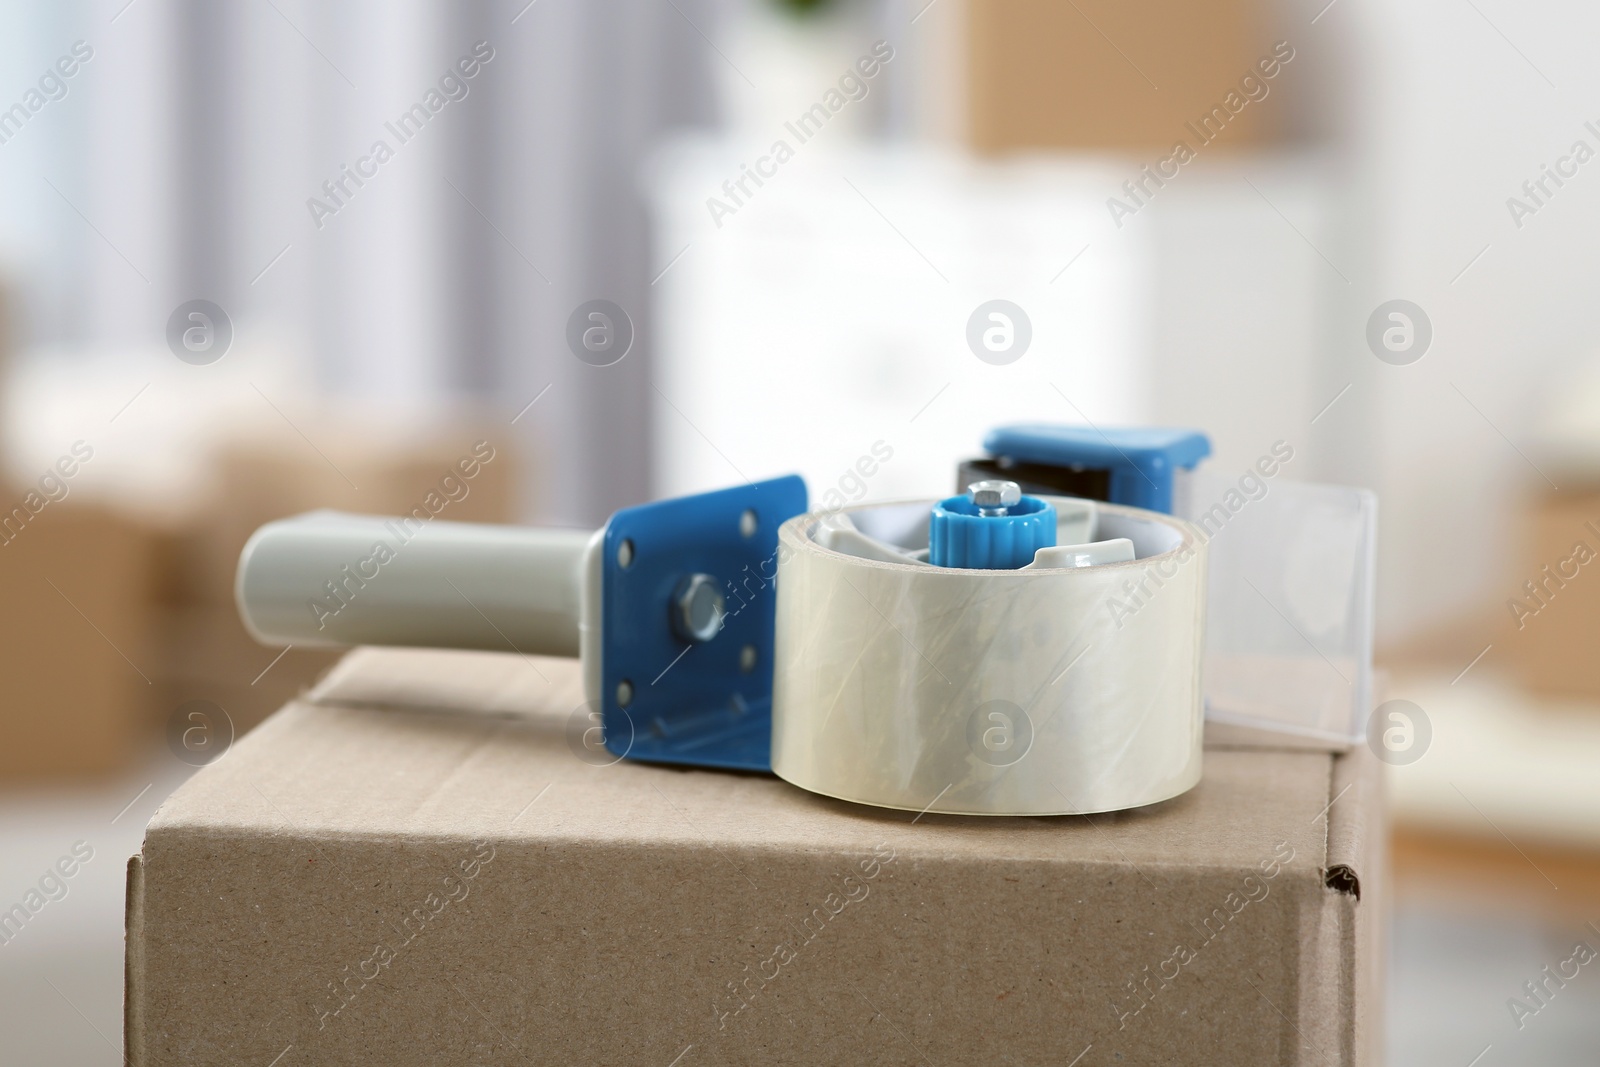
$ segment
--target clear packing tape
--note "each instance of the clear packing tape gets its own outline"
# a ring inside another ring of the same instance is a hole
[[[1177,796],[1197,783],[1201,773],[1203,649],[1208,543],[1194,526],[1165,514],[1054,497],[1065,542],[1127,538],[1134,544],[1135,560],[1094,566],[995,571],[932,567],[915,559],[926,543],[929,502],[863,506],[791,519],[779,531],[772,763],[777,775],[803,788],[840,799],[907,810],[960,814],[1047,815],[1121,810]],[[865,538],[906,552],[902,562],[892,550],[870,558],[824,547],[817,535],[836,534],[841,513]]]
[[[1188,519],[1209,548],[1209,575],[1204,689],[1209,740],[1233,745],[1341,750],[1362,742],[1373,699],[1372,653],[1377,500],[1371,491],[1352,487],[1223,475],[1203,470],[1186,473],[1175,481],[1174,513]]]

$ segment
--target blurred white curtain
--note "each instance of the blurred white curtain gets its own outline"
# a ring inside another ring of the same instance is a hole
[[[474,0],[448,5],[417,0],[105,0],[96,3],[16,4],[0,14],[0,98],[20,93],[80,38],[95,49],[63,100],[49,104],[0,150],[0,256],[31,311],[21,326],[25,343],[158,350],[171,309],[196,296],[214,300],[231,314],[239,343],[273,345],[311,361],[320,384],[331,396],[418,412],[463,396],[489,396],[508,421],[548,385],[550,390],[507,431],[524,443],[540,476],[527,510],[554,522],[589,523],[648,495],[649,286],[665,261],[650,247],[639,171],[661,132],[711,119],[712,0]],[[626,360],[608,369],[580,364],[564,344],[565,319],[579,303],[599,297],[614,300],[633,317],[637,339]],[[387,128],[481,41],[494,57],[404,145]],[[319,227],[306,204],[382,138],[395,153]]]

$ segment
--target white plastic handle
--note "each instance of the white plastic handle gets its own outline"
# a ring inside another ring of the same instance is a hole
[[[257,639],[267,643],[330,645],[368,644],[471,648],[550,655],[577,656],[586,589],[583,567],[586,547],[601,534],[581,531],[374,517],[322,511],[270,523],[258,529],[243,549],[236,578],[236,598],[245,625]]]

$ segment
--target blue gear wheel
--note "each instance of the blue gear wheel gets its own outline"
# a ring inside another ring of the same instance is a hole
[[[1053,506],[1039,498],[1022,495],[1013,482],[979,482],[964,495],[949,498],[933,505],[929,534],[929,562],[936,566],[972,569],[1018,569],[1032,562],[1037,549],[1056,545],[1057,516]]]

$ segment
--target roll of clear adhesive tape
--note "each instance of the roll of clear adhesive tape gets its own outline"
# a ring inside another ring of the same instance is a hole
[[[772,762],[777,775],[807,790],[853,802],[921,812],[1029,816],[1103,812],[1142,806],[1177,796],[1200,781],[1202,732],[1201,668],[1207,546],[1188,523],[1159,513],[1068,498],[1046,498],[1057,510],[1059,548],[1041,548],[1030,566],[1010,571],[932,566],[926,562],[931,501],[858,507],[791,518],[779,531]]]

